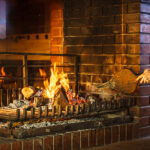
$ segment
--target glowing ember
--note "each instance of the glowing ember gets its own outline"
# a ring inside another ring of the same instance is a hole
[[[4,70],[4,67],[1,67],[0,72],[0,76],[2,77],[6,76],[6,74]],[[0,83],[4,82],[2,81],[4,80],[0,80]]]

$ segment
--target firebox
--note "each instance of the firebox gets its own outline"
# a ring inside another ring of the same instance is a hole
[[[106,86],[111,85],[116,89],[122,87],[123,92],[132,93],[135,88],[123,78],[125,73],[132,81],[136,78],[127,68],[113,77],[111,81],[103,84],[88,84],[92,89],[81,90],[79,87],[79,73],[78,75],[79,67],[78,60],[81,58],[77,55],[57,54],[23,53],[5,52],[0,54],[3,55],[18,55],[23,56],[17,67],[16,64],[16,60],[7,61],[1,66],[1,95],[0,104],[1,102],[0,114],[1,124],[0,135],[9,138],[17,138],[19,139],[52,134],[78,130],[94,129],[105,126],[115,125],[127,123],[133,123],[135,120],[135,114],[130,109],[137,104],[134,96],[128,94],[124,95],[119,93],[110,93],[116,91]],[[53,65],[47,60],[34,60],[30,59],[29,55],[38,56],[69,57],[74,57],[74,64],[66,64]],[[10,68],[16,67],[15,70],[21,67],[19,79],[13,75],[7,75],[6,70]],[[74,70],[74,89],[69,80],[66,67]],[[33,74],[33,70],[36,74],[39,72],[40,77]],[[47,68],[51,68],[47,77]],[[121,92],[121,88],[117,90]],[[124,84],[122,85],[122,79]],[[131,86],[129,88],[125,86]]]

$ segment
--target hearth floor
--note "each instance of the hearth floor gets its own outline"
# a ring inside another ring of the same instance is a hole
[[[97,147],[86,149],[87,150],[150,150],[150,135],[149,137],[143,138],[136,140],[129,141],[118,143],[112,144],[102,147]]]

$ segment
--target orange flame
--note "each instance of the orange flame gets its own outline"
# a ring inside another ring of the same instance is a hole
[[[49,81],[46,77],[46,73],[43,69],[39,69],[40,75],[44,78],[44,82],[43,82],[46,92],[44,93],[44,97],[49,98],[54,98],[55,95],[59,88],[60,89],[62,85],[66,92],[67,90],[68,92],[69,86],[69,80],[67,76],[67,74],[66,74],[62,71],[63,72],[59,73],[58,68],[57,69],[56,64],[54,64],[54,68],[52,68],[50,69],[51,73],[51,75]]]
[[[4,77],[5,75],[6,77],[6,74],[4,70],[4,67],[1,67],[0,72],[0,76]],[[4,80],[0,80],[0,83],[4,82],[2,81]]]

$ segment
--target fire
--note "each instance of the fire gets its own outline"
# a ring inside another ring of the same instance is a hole
[[[40,75],[44,78],[44,82],[43,82],[45,89],[46,92],[44,93],[44,97],[53,99],[58,90],[62,87],[66,90],[64,91],[68,91],[69,87],[69,80],[67,76],[68,75],[63,72],[63,71],[60,73],[59,74],[58,67],[57,68],[55,63],[54,66],[54,67],[50,69],[51,73],[51,75],[48,81],[48,78],[46,78],[46,73],[43,69],[39,69]]]
[[[1,67],[0,72],[0,76],[2,77],[6,76],[6,74],[4,70],[4,67]],[[4,80],[0,80],[0,83],[4,82],[2,81]]]
[[[55,63],[54,66],[54,67],[50,69],[51,73],[51,75],[49,79],[45,76],[47,76],[46,72],[42,69],[39,69],[40,75],[44,78],[44,82],[43,82],[45,90],[44,88],[44,92],[45,91],[43,95],[43,97],[48,98],[50,99],[50,103],[53,104],[55,96],[59,91],[59,89],[61,89],[63,87],[65,91],[68,98],[68,100],[69,104],[74,105],[82,103],[86,103],[86,100],[84,98],[80,97],[79,96],[74,94],[72,89],[70,88],[69,87],[69,80],[67,74],[62,71],[63,72],[59,72],[58,67],[57,68]]]

